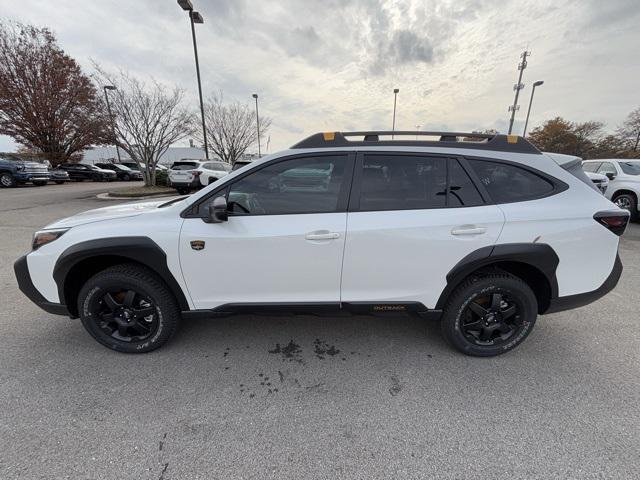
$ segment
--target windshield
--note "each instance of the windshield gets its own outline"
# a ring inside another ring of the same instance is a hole
[[[625,162],[618,162],[620,167],[625,174],[632,175],[640,175],[640,161],[627,161]]]
[[[172,165],[171,169],[174,170],[188,170],[192,169],[197,168],[198,164],[194,162],[176,162]]]

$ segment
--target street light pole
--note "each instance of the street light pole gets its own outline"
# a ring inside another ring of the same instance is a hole
[[[118,160],[119,164],[121,161],[121,159],[117,140],[116,136],[115,123],[115,119],[112,113],[111,109],[108,95],[107,90],[116,90],[116,87],[112,85],[105,85],[103,87],[108,111],[111,122],[112,131]]]
[[[393,113],[392,128],[392,132],[395,132],[396,109],[397,99],[397,95],[400,89],[396,88],[395,87],[393,91],[394,95],[394,104]],[[392,140],[394,137],[394,135],[392,135]]]
[[[525,123],[523,133],[523,137],[526,137],[526,133],[529,119],[530,111],[531,111],[532,103],[536,87],[543,85],[544,81],[537,81],[533,83],[533,85],[529,104]]]
[[[208,146],[205,121],[200,72],[196,38],[194,23],[202,24],[204,21],[202,15],[198,12],[193,10],[193,6],[190,0],[178,0],[177,2],[182,9],[188,12],[190,21],[195,59],[200,107],[201,113],[201,118],[203,133],[205,156],[207,160],[209,159]]]
[[[259,94],[255,93],[251,96],[255,99],[256,111],[256,123],[257,131],[258,149],[258,153],[259,159],[261,156],[260,133],[259,124],[258,103],[258,95]]]

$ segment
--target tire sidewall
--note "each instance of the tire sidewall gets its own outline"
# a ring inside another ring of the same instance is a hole
[[[0,187],[3,188],[9,188],[15,186],[16,183],[14,177],[9,173],[3,172],[1,173],[0,174]],[[5,179],[8,178],[9,180],[5,185],[4,179]]]
[[[124,275],[117,279],[115,275],[106,276],[98,274],[87,282],[80,292],[78,299],[78,309],[82,323],[89,333],[100,343],[116,351],[128,353],[141,353],[153,350],[166,342],[172,332],[168,331],[165,312],[172,306],[167,304],[166,295],[159,294],[142,282],[138,282],[128,279]],[[151,299],[156,307],[158,318],[158,327],[151,337],[139,342],[122,342],[105,334],[98,325],[94,314],[91,310],[92,304],[104,295],[110,288],[131,289]]]
[[[494,356],[508,352],[523,342],[533,329],[537,316],[537,302],[534,294],[528,286],[517,279],[506,277],[486,277],[478,280],[464,287],[454,295],[452,302],[448,305],[442,320],[443,333],[453,346],[464,353],[475,356]],[[506,343],[496,346],[480,346],[468,340],[461,329],[464,313],[468,305],[478,297],[494,293],[501,293],[509,295],[519,306],[519,312],[524,328]]]

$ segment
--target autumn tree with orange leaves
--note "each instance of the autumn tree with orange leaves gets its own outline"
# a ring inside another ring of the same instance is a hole
[[[78,63],[59,47],[55,36],[49,29],[8,21],[0,21],[0,133],[12,137],[18,144],[38,152],[54,164],[81,158],[81,153],[92,145],[109,142],[108,118],[104,113],[101,100],[91,79],[83,73]]]

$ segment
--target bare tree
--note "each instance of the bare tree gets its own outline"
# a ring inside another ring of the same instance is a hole
[[[205,103],[205,116],[207,136],[211,151],[223,161],[232,164],[252,145],[257,143],[257,128],[255,111],[248,105],[236,101],[225,105],[223,101],[223,96],[221,92],[210,97]],[[260,139],[265,136],[271,124],[271,119],[267,117],[259,117]]]
[[[118,74],[110,74],[96,66],[98,82],[115,86],[116,88],[111,95],[111,104],[115,134],[115,141],[139,166],[144,173],[146,187],[156,185],[156,167],[161,157],[171,145],[192,134],[194,123],[193,114],[183,105],[184,91],[176,87],[170,90],[154,80],[147,84],[122,71]]]
[[[617,131],[618,135],[628,143],[628,148],[634,152],[637,152],[640,142],[640,107],[632,111],[628,116],[622,125]]]
[[[47,29],[9,21],[0,21],[0,133],[13,137],[17,143],[42,153],[55,164],[80,156],[81,152],[93,144],[102,143],[105,139],[106,125],[101,102],[90,78],[83,73],[78,64],[59,47],[53,33]]]

